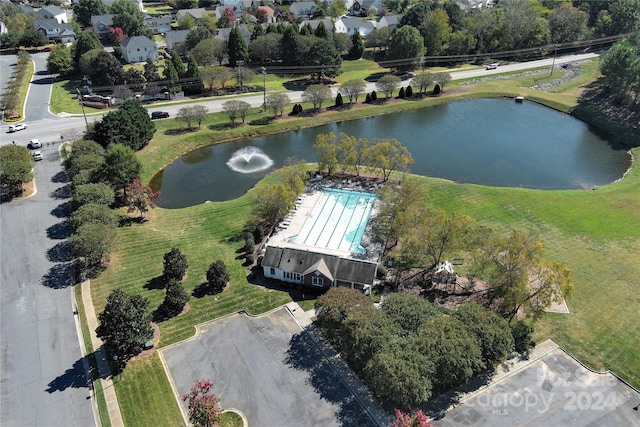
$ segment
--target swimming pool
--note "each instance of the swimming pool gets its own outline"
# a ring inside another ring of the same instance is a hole
[[[360,254],[366,251],[360,244],[372,209],[377,196],[373,194],[339,189],[324,189],[320,198],[315,205],[305,223],[295,239],[295,243],[312,246],[319,247]]]

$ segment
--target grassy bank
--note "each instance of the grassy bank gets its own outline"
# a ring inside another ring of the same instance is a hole
[[[548,247],[547,256],[564,264],[572,270],[575,283],[574,295],[568,300],[570,315],[545,315],[537,325],[537,339],[552,338],[594,369],[611,369],[636,386],[640,386],[640,355],[637,351],[637,338],[640,334],[640,326],[635,320],[640,297],[637,280],[640,275],[640,230],[637,226],[640,219],[640,172],[636,166],[623,181],[590,191],[548,191],[462,185],[434,178],[416,177],[427,190],[431,203],[444,209],[469,214],[485,225],[501,231],[519,229],[538,232]],[[163,301],[165,291],[157,286],[162,270],[162,255],[172,247],[177,247],[186,255],[189,265],[185,286],[189,293],[205,279],[205,270],[217,258],[226,262],[231,278],[230,287],[219,295],[191,299],[189,311],[181,317],[159,322],[162,347],[193,335],[195,324],[246,308],[250,313],[261,313],[292,299],[289,294],[250,284],[237,256],[242,243],[233,240],[253,211],[253,198],[273,176],[269,176],[244,196],[228,202],[215,202],[177,210],[155,209],[150,213],[148,222],[119,229],[120,244],[110,267],[92,282],[92,293],[97,312],[102,311],[108,294],[116,288],[148,297],[154,309]],[[182,124],[173,120],[159,121],[156,137],[139,155],[144,165],[144,180],[148,179],[164,165],[194,148],[243,136],[278,132],[335,121],[423,107],[439,103],[479,97],[523,95],[565,111],[574,109],[586,83],[595,79],[596,67],[587,65],[581,82],[570,82],[554,94],[527,89],[536,76],[522,77],[467,86],[448,84],[444,96],[413,101],[399,101],[380,106],[363,106],[340,112],[329,112],[305,119],[281,119],[263,126],[248,124],[230,129],[223,114],[211,114],[201,130],[184,134]],[[178,408],[158,359],[154,357],[131,362],[116,387],[126,425],[177,425],[180,421]],[[265,116],[254,110],[248,121],[265,122]]]

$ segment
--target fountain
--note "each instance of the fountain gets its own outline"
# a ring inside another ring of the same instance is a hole
[[[235,151],[227,162],[227,165],[233,170],[237,172],[247,174],[262,171],[267,169],[273,165],[274,161],[259,148],[254,146],[248,146]]]

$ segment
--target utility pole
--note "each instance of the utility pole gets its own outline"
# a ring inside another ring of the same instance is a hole
[[[261,67],[261,72],[263,76],[263,110],[267,111],[266,110],[266,77],[267,71],[265,67]]]
[[[78,86],[76,89],[78,95],[78,99],[81,105],[83,113],[85,123],[87,131],[89,130],[88,125],[88,123],[85,110],[84,105],[80,91],[80,89]]]

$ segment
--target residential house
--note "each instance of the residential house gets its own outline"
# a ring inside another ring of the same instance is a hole
[[[144,11],[143,3],[142,0],[129,0],[131,1],[137,6],[139,11]],[[103,0],[103,4],[104,2],[107,6],[111,7],[116,0]]]
[[[91,17],[91,24],[93,33],[103,42],[109,40],[110,32],[111,27],[112,28],[114,14],[106,14],[104,15],[95,15]]]
[[[41,20],[45,20],[54,19],[59,23],[68,23],[67,15],[65,11],[61,9],[54,5],[51,5],[44,7],[37,11],[37,15],[39,16]]]
[[[158,56],[158,52],[156,44],[151,40],[144,36],[126,37],[120,44],[123,59],[128,63],[143,62],[150,60],[155,60]]]
[[[227,43],[228,41],[231,28],[219,28],[216,38],[221,40]],[[242,24],[237,26],[239,27],[241,33],[246,44],[249,46],[251,33],[250,33],[246,24]]]
[[[54,19],[46,19],[42,20],[34,20],[33,23],[35,29],[45,35],[50,42],[71,43],[75,41],[76,35],[73,29],[73,25],[70,23],[61,23]]]
[[[206,10],[203,8],[198,8],[196,9],[186,9],[178,10],[177,14],[176,15],[176,19],[179,21],[187,16],[193,17],[192,18],[196,21],[194,22],[199,23],[202,18],[206,15]]]
[[[327,30],[331,32],[335,31],[334,30],[334,23],[329,19],[316,19],[312,20],[302,21],[299,25],[300,30],[303,27],[307,24],[309,24],[312,28],[315,31],[319,24],[322,22]]]
[[[300,2],[295,2],[290,5],[289,10],[292,15],[294,19],[303,18],[311,18],[316,11],[317,7],[315,2],[305,1]]]
[[[260,6],[256,8],[256,11],[262,11],[263,13],[266,17],[266,23],[272,23],[276,21],[276,13],[274,9],[268,6]]]
[[[376,15],[380,13],[383,7],[382,0],[354,0],[351,6],[348,10],[350,15],[355,16],[367,16],[367,11],[372,10]]]
[[[479,9],[485,7],[489,8],[494,6],[495,1],[491,0],[456,0],[455,3],[463,10],[475,9]]]
[[[178,31],[173,31],[165,33],[166,48],[170,50],[181,50],[181,46],[185,43],[187,35],[189,34],[190,30],[176,30]]]
[[[170,15],[161,16],[145,15],[145,22],[150,30],[155,34],[160,34],[170,32],[172,29],[171,25],[172,19]]]
[[[335,255],[287,247],[267,246],[262,262],[262,266],[265,277],[282,281],[302,286],[319,291],[326,290],[332,287],[345,287],[363,290],[372,287],[377,269],[377,263],[369,261],[346,258]]]
[[[366,21],[356,17],[350,17],[344,16],[335,22],[335,32],[341,33],[345,33],[351,37],[357,30],[362,37],[366,37],[370,33],[376,28],[376,23],[372,21]]]
[[[220,6],[222,5],[215,7],[215,14],[216,20],[218,20],[222,18],[226,9],[230,9],[234,12],[235,20],[238,21],[242,16],[243,10],[238,6]]]
[[[37,13],[36,9],[35,9],[30,5],[28,5],[20,3],[20,4],[16,5],[21,9],[23,13],[28,14],[33,14]]]
[[[391,30],[395,29],[398,25],[400,21],[403,16],[402,14],[396,14],[392,15],[386,15],[381,18],[378,22],[376,26],[376,28],[389,28],[389,30]]]

